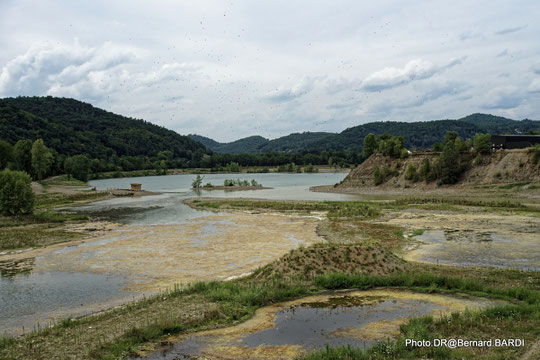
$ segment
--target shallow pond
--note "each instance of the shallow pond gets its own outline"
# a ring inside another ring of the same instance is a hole
[[[423,243],[406,255],[405,259],[436,263],[469,266],[474,265],[540,271],[540,239],[537,234],[497,233],[499,232],[464,230],[427,230],[421,235],[414,237]]]
[[[171,340],[176,343],[172,346],[149,355],[149,359],[191,359],[200,357],[214,359],[289,359],[303,352],[331,345],[348,345],[360,347],[369,347],[377,341],[399,335],[399,326],[409,318],[424,315],[433,315],[437,316],[453,311],[462,311],[466,308],[473,309],[484,308],[490,304],[487,300],[390,290],[373,290],[335,293],[313,296],[267,307],[258,310],[253,318],[237,326],[201,332]]]
[[[163,193],[156,195],[133,198],[115,198],[78,207],[81,209],[115,214],[115,219],[124,225],[117,229],[82,244],[61,247],[39,256],[21,261],[1,261],[0,266],[0,333],[21,333],[23,328],[29,329],[68,317],[81,315],[99,310],[171,287],[176,283],[241,275],[282,255],[292,248],[319,240],[314,233],[315,220],[296,220],[291,223],[287,218],[271,217],[245,218],[194,210],[181,203],[186,198],[195,196],[230,197],[260,197],[272,199],[349,200],[358,198],[354,196],[309,192],[309,186],[337,183],[345,177],[345,173],[331,174],[230,174],[206,175],[204,181],[219,184],[228,178],[254,179],[273,189],[249,191],[202,191],[196,193],[189,188],[195,175],[180,175],[91,181],[90,184],[98,189],[127,188],[134,182],[143,184],[143,189]]]

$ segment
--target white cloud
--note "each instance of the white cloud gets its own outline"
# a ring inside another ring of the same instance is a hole
[[[100,48],[93,48],[81,46],[77,40],[71,45],[65,45],[61,44],[53,46],[38,44],[30,47],[26,53],[10,61],[4,66],[0,75],[0,94],[9,95],[15,94],[20,95],[41,95],[48,94],[55,95],[80,96],[83,92],[76,89],[82,87],[86,89],[90,86],[95,92],[104,91],[113,86],[103,73],[113,71],[118,66],[132,62],[135,58],[134,51],[123,47],[116,46],[109,42],[104,43]]]
[[[478,111],[483,107],[496,114],[535,118],[540,111],[536,78],[540,75],[538,39],[540,35],[540,26],[535,16],[540,10],[540,2],[529,0],[519,6],[497,4],[484,0],[453,3],[411,2],[404,5],[396,0],[385,2],[363,2],[344,0],[337,5],[333,2],[284,1],[184,2],[119,1],[96,0],[91,2],[21,1],[0,1],[0,33],[9,35],[0,37],[0,96],[47,95],[70,96],[110,111],[147,120],[183,133],[203,133],[223,142],[254,134],[269,137],[310,130],[336,131],[370,121],[455,118]],[[499,90],[508,86],[515,90]]]
[[[321,79],[317,78],[313,78],[305,77],[299,82],[290,88],[283,88],[277,89],[268,93],[263,96],[264,99],[271,102],[288,102],[294,100],[307,94],[312,91],[316,82]]]
[[[528,88],[528,91],[532,93],[536,93],[540,92],[540,78],[535,78],[531,83]]]
[[[464,59],[453,59],[448,64],[441,66],[436,66],[432,63],[428,61],[419,59],[409,61],[403,68],[387,67],[370,75],[362,81],[361,88],[366,91],[373,92],[392,88],[408,84],[414,81],[427,79],[432,77],[432,76],[456,65],[461,64]]]
[[[512,109],[518,107],[524,100],[524,95],[522,91],[518,87],[514,86],[502,86],[493,89],[488,92],[484,98],[484,102],[482,106],[486,109]]]

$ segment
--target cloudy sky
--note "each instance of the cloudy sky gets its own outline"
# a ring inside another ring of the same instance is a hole
[[[184,134],[197,133],[225,142],[256,134],[271,138],[304,131],[341,131],[348,127],[372,121],[412,121],[461,117],[474,112],[484,112],[520,119],[525,118],[540,119],[540,2],[536,1],[322,1],[267,0],[248,1],[140,1],[0,0],[0,97],[44,95],[72,97],[116,113],[147,120]]]

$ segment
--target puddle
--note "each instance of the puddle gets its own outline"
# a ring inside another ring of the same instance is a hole
[[[39,272],[16,272],[12,275],[0,277],[0,336],[5,333],[16,334],[26,333],[39,327],[43,327],[66,318],[84,315],[133,300],[138,295],[130,292],[122,292],[122,297],[118,295],[122,283],[126,280],[121,277],[96,274],[87,274],[60,272],[43,273]],[[1,274],[5,274],[4,269]]]
[[[313,296],[267,307],[258,310],[253,318],[237,326],[201,332],[178,338],[176,344],[169,349],[158,351],[150,355],[149,359],[288,359],[293,358],[303,352],[327,346],[348,345],[358,347],[368,347],[380,340],[399,335],[399,326],[406,322],[408,318],[429,314],[437,316],[453,311],[483,308],[490,304],[488,300],[449,296],[417,293],[408,291],[381,290],[355,291]]]
[[[429,230],[414,238],[424,243],[417,248],[409,252],[403,257],[407,260],[466,266],[487,266],[505,268],[514,268],[526,270],[540,271],[540,240],[539,235],[502,233],[483,231],[461,230]]]

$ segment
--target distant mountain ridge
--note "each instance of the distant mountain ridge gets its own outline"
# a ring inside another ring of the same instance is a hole
[[[311,145],[334,134],[325,132],[305,132],[303,133],[295,133],[272,140],[259,136],[251,136],[227,143],[220,143],[207,137],[193,134],[187,135],[192,139],[201,143],[214,152],[223,154],[227,153],[231,154],[250,153],[285,152],[293,152],[302,151]]]
[[[518,134],[530,131],[540,131],[540,121],[527,119],[518,121],[488,114],[475,113],[456,120],[437,120],[414,122],[397,122],[391,121],[367,123],[346,129],[340,133],[311,132],[297,133],[271,140],[260,137],[260,142],[247,141],[255,137],[241,139],[228,143],[219,143],[209,138],[193,135],[188,135],[193,139],[199,141],[216,153],[248,153],[253,154],[269,152],[306,152],[310,151],[317,152],[328,150],[344,150],[353,149],[361,151],[364,137],[371,132],[377,135],[387,133],[396,136],[404,136],[407,148],[430,148],[435,143],[443,139],[447,131],[455,131],[463,138],[472,138],[477,133],[504,134]]]
[[[192,159],[196,153],[200,156],[208,151],[203,145],[173,131],[146,121],[126,117],[102,110],[91,105],[74,99],[52,97],[21,97],[0,99],[0,138],[13,144],[19,140],[26,139],[34,140],[42,138],[47,146],[56,150],[59,154],[66,155],[85,154],[93,158],[108,158],[112,156],[155,156],[161,151],[170,150],[174,157]]]

